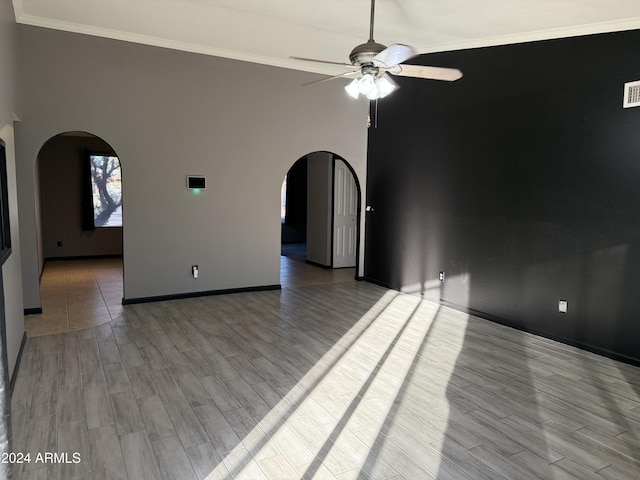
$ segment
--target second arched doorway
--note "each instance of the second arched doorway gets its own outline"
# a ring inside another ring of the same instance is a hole
[[[282,225],[281,248],[281,284],[285,286],[302,283],[319,283],[351,280],[355,279],[359,260],[361,193],[357,175],[346,160],[331,152],[313,152],[297,160],[287,173],[283,182],[281,197],[281,221]]]

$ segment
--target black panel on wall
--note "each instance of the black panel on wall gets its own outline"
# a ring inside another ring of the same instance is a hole
[[[417,64],[460,67],[465,77],[454,83],[399,78],[400,89],[378,105],[378,127],[369,130],[367,204],[375,208],[367,217],[365,277],[375,282],[446,302],[520,328],[640,363],[640,248],[640,108],[622,109],[623,83],[640,79],[640,31],[635,31],[418,56]],[[569,313],[557,313],[560,298],[569,301]],[[437,281],[439,270],[447,272],[444,284]]]

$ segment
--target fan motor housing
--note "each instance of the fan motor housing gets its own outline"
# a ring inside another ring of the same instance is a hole
[[[373,58],[388,47],[378,43],[370,39],[370,40],[355,47],[350,53],[349,58],[353,65],[360,66],[373,63]]]

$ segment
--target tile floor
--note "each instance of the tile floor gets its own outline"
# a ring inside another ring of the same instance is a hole
[[[419,479],[486,480],[584,479],[640,479],[640,369],[363,282],[347,281],[286,287],[279,291],[243,293],[127,306],[110,314],[111,320],[93,327],[28,338],[12,399],[13,451],[79,455],[80,463],[46,464],[33,462],[15,466],[15,479],[300,479]]]
[[[100,259],[58,260],[46,262],[41,279],[41,294],[42,314],[25,316],[25,326],[28,336],[48,335],[91,327],[109,322],[122,311],[123,283],[123,270],[121,257]]]

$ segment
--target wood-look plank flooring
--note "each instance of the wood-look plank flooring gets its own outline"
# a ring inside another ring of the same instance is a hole
[[[107,323],[117,318],[122,313],[123,283],[123,267],[121,258],[54,260],[46,262],[41,279],[41,294],[42,314],[26,315],[25,326],[28,336],[50,335],[88,328]],[[355,268],[325,269],[304,263],[306,247],[295,244],[295,248],[283,248],[283,253],[281,257],[280,282],[283,288],[346,282],[354,281]]]
[[[347,281],[286,287],[282,290],[209,297],[127,306],[103,324],[60,334],[28,337],[12,399],[13,448],[15,452],[80,454],[80,463],[15,465],[14,478],[79,479],[416,479],[640,479],[640,369],[363,282]]]

